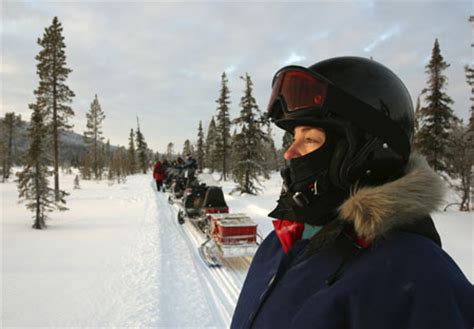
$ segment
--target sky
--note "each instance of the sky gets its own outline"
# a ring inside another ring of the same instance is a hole
[[[73,70],[66,82],[75,95],[72,105],[76,115],[72,121],[75,132],[84,133],[87,114],[96,93],[106,117],[103,124],[104,137],[116,145],[127,145],[129,130],[137,127],[137,116],[149,147],[158,152],[165,152],[168,142],[174,143],[176,151],[181,151],[185,140],[196,141],[198,124],[201,119],[205,132],[216,110],[223,72],[227,73],[231,95],[231,119],[238,116],[244,88],[242,77],[247,72],[253,80],[254,95],[261,110],[266,110],[273,74],[281,67],[291,64],[308,66],[327,58],[341,56],[371,57],[392,69],[406,84],[414,101],[426,85],[425,65],[429,62],[435,38],[439,40],[442,56],[451,66],[444,71],[449,80],[446,92],[455,102],[452,108],[459,117],[468,120],[470,90],[465,78],[463,66],[472,62],[473,24],[467,20],[473,14],[472,1],[362,1],[261,2],[251,1],[227,2],[87,1],[2,1],[1,6],[1,115],[12,110],[30,120],[29,104],[35,101],[33,91],[38,85],[35,57],[40,49],[35,41],[43,35],[44,28],[50,25],[55,15],[63,25],[66,46],[67,66]],[[281,145],[282,134],[274,125],[273,130],[277,146]]]

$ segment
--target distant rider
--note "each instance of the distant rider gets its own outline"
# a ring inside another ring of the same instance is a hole
[[[164,178],[165,178],[165,168],[162,163],[158,160],[157,160],[154,165],[153,168],[153,178],[155,179],[157,188],[157,191],[160,191],[162,187]]]

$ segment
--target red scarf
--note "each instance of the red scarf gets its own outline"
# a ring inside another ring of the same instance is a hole
[[[304,223],[288,220],[272,220],[275,232],[280,241],[282,248],[285,254],[290,249],[297,240],[301,239],[304,229]],[[347,230],[348,235],[354,240],[354,242],[362,248],[367,248],[370,246],[370,242],[362,238],[357,236],[353,230]]]

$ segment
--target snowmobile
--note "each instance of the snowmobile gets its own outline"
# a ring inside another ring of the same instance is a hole
[[[229,214],[229,209],[224,197],[221,187],[217,186],[210,175],[206,176],[202,174],[185,189],[183,200],[175,200],[175,203],[178,207],[177,219],[180,224],[184,224],[187,219],[206,240],[199,246],[199,253],[204,262],[210,267],[222,265],[222,258],[235,257],[251,256],[255,253],[257,246],[257,224],[244,214]]]

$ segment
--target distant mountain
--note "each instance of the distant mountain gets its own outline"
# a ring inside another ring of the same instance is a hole
[[[62,131],[60,137],[60,162],[67,162],[74,165],[78,164],[81,155],[85,153],[86,149],[83,135],[70,131]],[[20,125],[15,132],[13,150],[13,160],[15,164],[20,164],[22,155],[25,153],[29,145],[28,134],[27,130],[31,123],[22,120]],[[115,146],[111,146],[111,152],[117,147]],[[3,123],[3,119],[0,119],[0,124]]]

